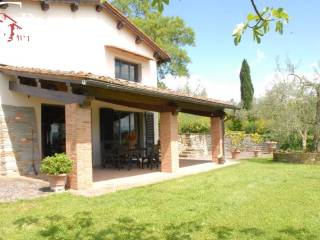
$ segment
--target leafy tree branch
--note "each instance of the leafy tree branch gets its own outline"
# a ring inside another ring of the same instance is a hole
[[[275,8],[267,6],[263,10],[259,10],[255,1],[256,0],[249,0],[255,13],[249,13],[247,16],[246,21],[237,25],[233,32],[234,44],[237,45],[241,42],[243,34],[244,34],[248,28],[252,31],[254,41],[261,44],[261,38],[265,36],[270,30],[270,24],[274,25],[275,32],[280,33],[278,34],[283,34],[284,23],[286,25],[289,21],[289,16],[287,12],[282,8]],[[169,4],[171,0],[152,0],[152,6],[157,7],[159,12],[163,12],[164,6]]]

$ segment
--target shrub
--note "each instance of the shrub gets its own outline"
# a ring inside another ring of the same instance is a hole
[[[179,133],[181,134],[198,133],[196,134],[205,133],[209,133],[210,131],[210,119],[207,117],[202,117],[189,114],[186,114],[183,113],[179,114]]]
[[[257,145],[262,143],[264,139],[263,136],[259,135],[261,134],[255,133],[253,134],[251,134],[250,137],[253,143],[257,144]]]
[[[51,156],[47,157],[42,161],[40,170],[42,171],[40,172],[51,175],[67,174],[71,172],[72,170],[73,163],[67,155],[63,153],[59,154],[56,153],[54,156]]]
[[[236,131],[230,132],[232,131],[227,131],[225,135],[229,137],[231,141],[231,145],[234,150],[239,150],[241,147],[242,141],[244,140],[245,136],[244,132],[240,131]]]

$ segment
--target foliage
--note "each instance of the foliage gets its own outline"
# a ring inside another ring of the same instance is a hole
[[[179,17],[165,16],[160,12],[158,12],[157,6],[153,5],[151,0],[113,0],[110,2],[127,16],[143,31],[157,43],[161,47],[168,52],[171,57],[171,62],[162,64],[158,67],[158,75],[160,80],[168,74],[175,76],[189,76],[188,65],[191,61],[185,48],[186,46],[195,46],[195,34],[192,28],[188,27],[183,19]]]
[[[210,131],[210,120],[208,117],[204,117],[188,114],[184,113],[180,113],[179,116],[179,132],[180,134],[201,133],[209,133]]]
[[[245,137],[245,133],[241,131],[236,132],[226,131],[226,134],[225,135],[230,138],[231,142],[231,145],[234,150],[237,150],[241,148],[242,141],[243,141]]]
[[[255,13],[249,13],[245,22],[237,25],[233,32],[234,44],[237,45],[241,42],[242,37],[244,33],[248,28],[252,30],[253,38],[258,44],[261,43],[261,38],[270,31],[270,25],[274,23],[275,32],[280,33],[278,34],[283,34],[283,26],[289,22],[289,16],[287,12],[282,8],[277,8],[267,7],[260,11],[258,9],[254,1],[255,0],[250,0]]]
[[[250,134],[257,133],[261,135],[266,135],[270,133],[270,125],[267,119],[257,115],[257,107],[258,107],[254,101],[253,108],[248,111],[244,109],[239,110],[234,113],[231,111],[226,111],[229,119],[225,122],[225,126],[226,130],[233,131],[243,131],[247,134]]]
[[[243,129],[242,125],[242,121],[240,119],[234,118],[232,119],[231,119],[225,122],[225,126],[226,130],[233,131],[242,131]]]
[[[157,83],[157,87],[161,89],[168,89],[168,88],[164,82],[165,81],[163,81],[160,79],[158,79]]]
[[[315,113],[314,118],[312,123],[313,133],[313,148],[318,152],[320,152],[320,62],[318,62],[318,66],[314,67],[314,75],[311,79],[311,77],[307,77],[301,74],[297,74],[294,70],[296,69],[290,69],[290,76],[294,76],[294,81],[299,81],[301,86],[305,89],[309,90],[308,93],[311,98],[314,99],[314,104],[309,107],[313,108],[310,110]],[[306,139],[306,131],[305,134],[304,138]],[[306,101],[305,104],[308,104],[308,101]],[[307,109],[309,108],[305,108],[305,110]]]
[[[42,171],[40,172],[51,175],[67,174],[71,172],[72,170],[73,163],[71,159],[63,153],[59,154],[56,153],[54,156],[51,156],[47,157],[42,161],[40,170]]]
[[[264,140],[264,137],[261,135],[257,133],[253,133],[255,134],[251,134],[250,137],[251,141],[257,145],[261,144]]]
[[[316,100],[314,95],[299,81],[288,78],[291,72],[297,71],[297,66],[288,59],[284,67],[283,64],[277,63],[277,70],[275,74],[275,83],[271,89],[267,91],[264,97],[258,100],[256,108],[257,113],[256,113],[259,118],[266,119],[273,136],[282,146],[288,146],[288,143],[292,143],[295,148],[298,142],[293,139],[300,137],[301,139],[301,148],[306,151],[308,134],[313,128],[315,120]]]
[[[252,107],[252,103],[254,94],[254,89],[251,78],[250,69],[246,59],[244,59],[242,63],[241,71],[240,72],[241,92],[241,99],[242,105],[244,109],[248,110]]]
[[[254,13],[249,13],[246,18],[245,22],[238,24],[235,28],[233,32],[234,44],[237,45],[240,43],[243,35],[246,30],[249,29],[252,31],[254,41],[261,44],[261,38],[267,34],[270,30],[270,26],[274,24],[274,31],[280,34],[283,34],[283,28],[285,23],[286,25],[289,21],[289,16],[287,12],[282,8],[275,8],[267,6],[261,12],[256,5],[255,0],[247,0],[251,3]],[[164,6],[169,4],[170,0],[153,0],[152,5],[158,8],[159,11],[162,12],[164,8]]]
[[[181,87],[180,87],[175,91],[183,93],[189,96],[200,97],[207,97],[207,95],[206,88],[201,85],[201,81],[199,79],[197,86],[193,89],[190,85],[189,79],[187,79],[186,83]]]

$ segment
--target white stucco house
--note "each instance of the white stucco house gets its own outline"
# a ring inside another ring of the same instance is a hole
[[[213,161],[217,161],[218,157],[223,155],[223,112],[225,108],[235,108],[232,104],[216,100],[186,96],[169,90],[157,89],[157,66],[170,60],[170,56],[109,3],[102,4],[98,1],[90,0],[41,1],[35,0],[24,0],[21,6],[8,3],[0,4],[0,175],[31,175],[37,173],[42,159],[57,152],[66,152],[74,162],[74,169],[70,179],[70,188],[81,189],[90,187],[92,180],[92,168],[101,166],[106,160],[104,153],[111,142],[123,145],[128,143],[128,138],[134,134],[134,144],[144,148],[161,142],[161,171],[174,172],[178,167],[178,137],[177,116],[179,111],[211,117],[213,142],[212,147]]]

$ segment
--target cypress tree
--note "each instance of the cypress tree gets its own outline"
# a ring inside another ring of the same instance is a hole
[[[242,63],[241,71],[240,72],[241,92],[241,99],[242,105],[244,109],[248,110],[252,107],[252,103],[254,94],[254,88],[251,80],[250,69],[246,59],[244,59]]]

